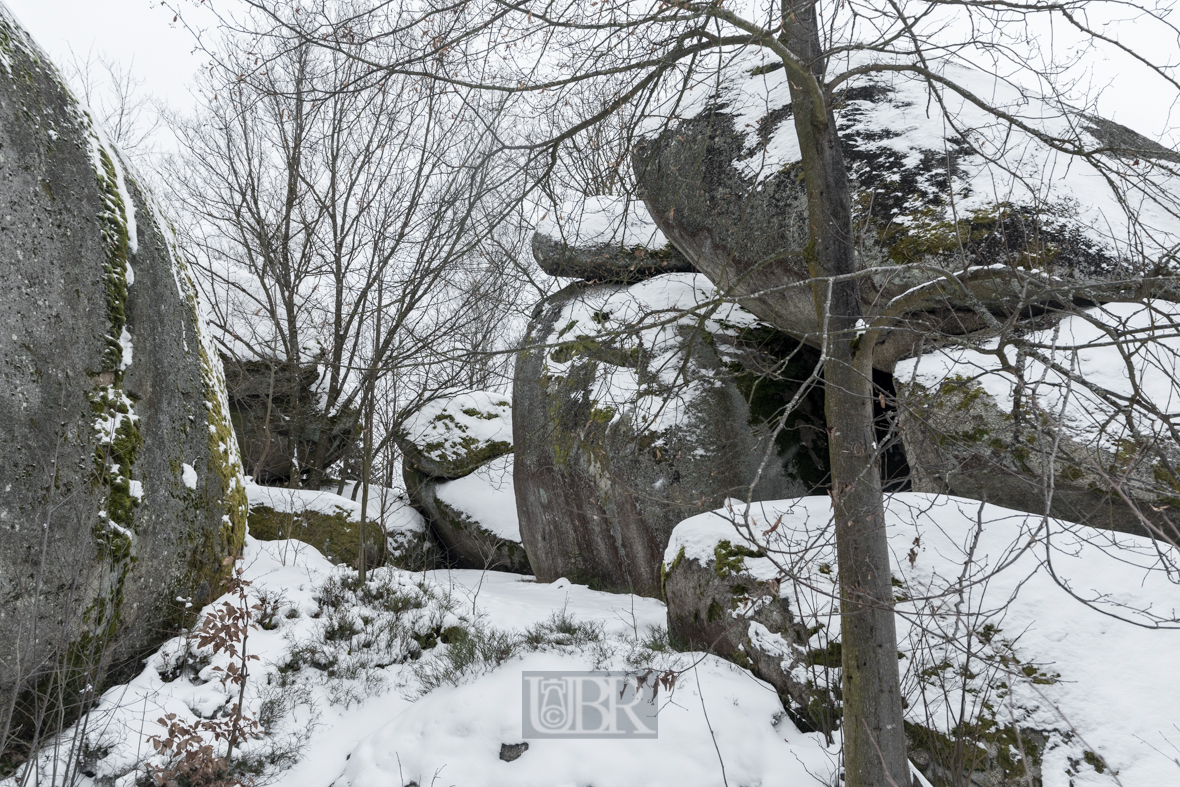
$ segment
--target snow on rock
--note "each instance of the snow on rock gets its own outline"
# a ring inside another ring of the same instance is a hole
[[[650,250],[664,249],[668,242],[641,202],[622,196],[587,196],[579,200],[564,203],[560,209],[548,212],[536,225],[536,232],[573,247],[608,246],[630,248],[637,245]]]
[[[461,478],[450,481],[432,478],[407,467],[404,476],[410,500],[426,516],[432,535],[445,550],[448,564],[460,568],[490,569],[525,574],[532,574],[528,557],[521,543],[513,479],[514,457],[510,454],[494,459]]]
[[[978,499],[1004,500],[1008,506],[1034,512],[1044,511],[1047,483],[1052,481],[1052,516],[1142,534],[1141,514],[1163,526],[1180,483],[1172,471],[1180,455],[1175,429],[1180,393],[1177,368],[1180,349],[1180,305],[1156,300],[1135,304],[1112,303],[1066,317],[1055,326],[1008,336],[1002,349],[997,339],[979,345],[939,349],[899,363],[894,373],[900,396],[899,423],[916,490],[954,493]],[[1138,504],[1137,512],[1113,491],[1103,472],[1121,475],[1123,492]]]
[[[560,210],[545,214],[532,238],[531,247],[534,259],[544,272],[554,277],[577,278],[597,282],[636,282],[662,273],[693,272],[693,267],[667,240],[651,219],[643,202],[622,197],[586,196],[579,200],[566,203]]]
[[[507,455],[493,460],[465,477],[439,484],[434,492],[437,498],[451,507],[465,514],[497,537],[519,543],[520,537],[512,470],[514,457]]]
[[[512,446],[511,398],[495,392],[474,391],[435,401],[428,404],[406,422],[399,443],[410,465],[425,475],[444,478],[457,478],[467,474],[484,463],[511,450]]]
[[[943,76],[1028,124],[1035,133],[1015,128],[948,88],[940,91],[948,117],[932,108],[929,84],[922,78],[898,72],[865,74],[851,81],[837,110],[842,136],[855,142],[851,175],[858,178],[872,162],[894,182],[918,172],[911,199],[890,208],[893,221],[906,226],[921,222],[927,198],[954,192],[956,209],[961,215],[994,210],[996,205],[1060,205],[1070,224],[1117,257],[1140,251],[1152,256],[1170,251],[1180,237],[1180,220],[1174,200],[1180,180],[1173,172],[1179,155],[1112,123],[1030,98],[1028,92],[985,70],[947,64]],[[766,49],[752,47],[727,59],[718,79],[705,79],[674,101],[674,118],[693,118],[715,107],[734,118],[734,126],[746,142],[732,164],[755,184],[763,184],[802,157],[789,111],[790,97],[785,68],[772,69],[776,57]],[[1121,147],[1131,147],[1142,156],[1134,161],[1102,160],[1120,174],[1128,194],[1119,196],[1094,163],[1053,149],[1034,133],[1076,140],[1089,149],[1109,148],[1117,130]],[[671,107],[650,113],[644,125],[647,134],[658,133],[668,123]],[[1146,232],[1129,226],[1124,198],[1138,213]],[[858,64],[836,61],[831,64],[829,77]],[[955,162],[948,179],[947,157]]]
[[[659,595],[659,560],[671,529],[688,514],[712,507],[731,495],[746,494],[757,479],[758,496],[774,498],[809,492],[823,480],[826,450],[818,392],[804,387],[817,367],[819,354],[762,324],[741,307],[718,298],[716,288],[701,274],[667,274],[629,285],[575,283],[547,299],[536,309],[518,356],[514,383],[515,473],[521,534],[534,572],[545,581],[569,574],[595,578],[603,586]],[[772,443],[770,417],[797,392],[801,393],[795,420],[783,438]],[[763,401],[781,402],[765,410],[749,405],[755,378],[777,364],[781,373]],[[777,457],[760,476],[759,465],[767,453]]]
[[[256,537],[268,540],[298,537],[314,544],[335,562],[354,563],[359,555],[362,490],[353,490],[355,482],[348,482],[341,496],[328,489],[319,491],[266,486],[248,483],[246,489],[250,505],[250,528]],[[384,552],[374,546],[372,532],[366,538],[372,562],[382,558],[408,568],[422,567],[429,551],[425,520],[411,505],[403,492],[371,484],[365,518],[368,523],[379,523],[386,540]]]
[[[1180,706],[1180,680],[1162,667],[1180,647],[1180,552],[1144,538],[1092,529],[960,498],[903,492],[889,497],[886,512],[894,576],[900,598],[898,620],[908,721],[947,735],[959,719],[961,700],[971,721],[985,718],[1002,730],[1014,724],[1040,745],[1035,753],[1044,787],[1109,784],[1150,786],[1176,781],[1174,709]],[[686,520],[675,530],[665,554],[665,567],[687,559],[715,565],[720,541],[762,550],[768,557],[738,556],[738,569],[764,583],[783,579],[779,591],[814,635],[810,648],[822,652],[838,639],[839,621],[833,604],[837,580],[830,524],[832,504],[826,496],[731,506]]]
[[[567,299],[546,337],[536,336],[544,345],[558,348],[545,356],[543,374],[553,379],[569,378],[573,366],[582,360],[577,343],[597,342],[603,335],[624,362],[603,365],[588,398],[613,422],[627,417],[640,431],[654,435],[659,445],[659,435],[673,428],[691,426],[691,403],[705,389],[717,386],[714,375],[690,358],[692,347],[683,332],[700,330],[733,338],[743,329],[757,325],[757,319],[739,306],[721,301],[713,284],[700,274],[670,274],[626,287],[602,287],[578,292],[581,297]],[[656,386],[640,379],[638,364],[624,361],[646,355]],[[659,382],[673,391],[660,391]],[[687,384],[675,385],[683,377]]]
[[[329,490],[322,491],[266,486],[247,482],[247,494],[252,508],[265,507],[281,513],[299,513],[307,511],[329,514],[344,513],[350,521],[360,521],[361,503],[361,492],[357,489],[356,500],[351,499],[355,482],[348,482],[341,496]],[[387,532],[401,531],[420,532],[424,529],[424,521],[407,503],[404,496],[396,490],[371,485],[366,516],[369,521],[382,522]]]
[[[903,382],[917,382],[927,388],[937,388],[953,376],[963,376],[977,383],[1003,412],[1012,412],[1017,383],[1024,383],[1024,396],[1035,395],[1039,408],[1048,413],[1063,413],[1063,423],[1076,439],[1110,449],[1138,434],[1154,439],[1171,439],[1170,421],[1160,417],[1180,409],[1180,304],[1153,300],[1147,303],[1113,303],[1064,318],[1059,325],[1021,337],[1019,344],[1027,351],[1018,358],[1016,345],[1007,347],[1003,357],[1009,367],[1003,370],[997,340],[988,341],[981,351],[964,348],[946,348],[898,363],[894,377]],[[1124,418],[1133,418],[1134,434]],[[1085,381],[1069,380],[1068,372]],[[1020,367],[1022,380],[1013,372]]]
[[[981,306],[992,315],[1022,320],[1061,299],[1061,285],[1085,288],[1072,294],[1099,302],[1134,297],[1126,282],[1172,271],[1180,238],[1180,155],[1114,124],[1031,99],[992,73],[948,66],[946,76],[1028,123],[1029,132],[998,121],[950,91],[931,97],[927,81],[900,73],[859,74],[841,85],[834,110],[850,179],[858,264],[870,273],[860,283],[865,323],[880,329],[872,362],[882,372],[945,334],[993,333],[994,324],[974,310]],[[754,47],[724,54],[724,63],[672,107],[654,111],[632,158],[638,184],[662,231],[696,268],[765,322],[816,344],[825,328],[817,320],[810,273],[804,260],[810,233],[799,151],[785,74],[768,51]],[[1043,134],[1064,136],[1070,146],[1105,152],[1073,157],[1041,140]],[[827,74],[832,79],[847,65],[836,60]]]

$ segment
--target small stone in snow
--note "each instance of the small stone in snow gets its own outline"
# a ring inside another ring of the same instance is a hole
[[[502,744],[499,757],[506,762],[511,762],[521,757],[524,752],[528,750],[529,744],[526,742],[515,744]]]

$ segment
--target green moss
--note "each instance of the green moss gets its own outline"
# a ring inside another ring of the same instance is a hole
[[[103,171],[96,174],[103,205],[98,217],[105,247],[104,273],[103,278],[106,292],[109,332],[104,336],[105,346],[101,370],[119,373],[124,351],[119,341],[126,324],[127,278],[129,239],[127,225],[126,208],[118,187],[118,174],[114,163],[107,151],[99,145],[98,151]]]
[[[1083,759],[1087,764],[1091,765],[1097,773],[1102,774],[1107,770],[1107,766],[1103,758],[1093,751],[1086,750],[1083,755]]]
[[[842,661],[842,647],[839,641],[828,642],[827,647],[813,649],[809,650],[806,655],[806,664],[810,667],[822,667],[832,669],[841,667]]]
[[[720,620],[723,615],[723,610],[720,604],[714,599],[711,602],[707,610],[706,615],[707,621],[711,623]]]
[[[599,423],[609,423],[614,419],[616,412],[613,408],[607,407],[602,408],[594,407],[591,409],[590,420]]]
[[[349,518],[347,510],[337,509],[333,514],[307,510],[294,513],[284,513],[265,506],[252,506],[249,511],[249,528],[252,536],[264,541],[294,538],[314,546],[334,563],[352,566],[359,564],[360,546],[360,532],[359,523]],[[376,529],[370,522],[367,542],[384,541],[374,537]]]
[[[727,540],[721,540],[715,547],[714,552],[715,560],[714,569],[718,577],[724,579],[744,571],[744,558],[749,557],[758,558],[765,557],[764,553],[759,550],[753,550],[743,545],[735,545]]]
[[[217,490],[209,490],[222,505],[223,513],[220,524],[213,528],[197,525],[185,535],[189,560],[179,584],[182,594],[194,594],[194,607],[208,599],[228,576],[232,568],[224,558],[240,554],[246,533],[249,511],[235,435],[227,409],[223,375],[218,357],[204,334],[196,285],[174,244],[169,257],[189,308],[193,327],[198,336],[197,347],[205,395],[208,458],[206,468],[209,477],[217,479]],[[162,235],[170,228],[159,227]]]
[[[666,580],[668,575],[677,568],[685,556],[685,547],[681,546],[671,564],[667,566],[661,561],[660,574],[660,583],[661,597],[666,600],[667,596],[666,591]]]
[[[638,368],[641,362],[641,350],[637,345],[626,349],[613,346],[606,342],[589,336],[579,335],[575,340],[562,343],[549,353],[549,359],[555,363],[564,364],[577,359],[588,358],[619,367]]]

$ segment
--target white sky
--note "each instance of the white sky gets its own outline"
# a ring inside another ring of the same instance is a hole
[[[69,60],[71,48],[82,59],[89,50],[117,59],[144,81],[143,90],[180,110],[193,106],[188,87],[204,59],[194,51],[194,39],[188,31],[172,23],[173,12],[160,5],[160,0],[3,0],[60,67]],[[1115,56],[1105,62],[1093,64],[1100,77],[1095,87],[1108,80],[1113,83],[1102,92],[1100,103],[1102,114],[1173,146],[1180,145],[1180,111],[1161,98],[1174,95],[1159,78],[1146,77],[1123,56]],[[1157,57],[1180,59],[1180,48],[1173,35],[1139,25],[1137,29],[1125,29],[1123,37]],[[173,0],[183,8],[190,24],[212,26],[212,19],[191,0]],[[234,0],[209,0],[222,9],[235,4]],[[1137,73],[1136,77],[1120,78],[1120,72]]]
[[[71,50],[82,60],[92,48],[95,55],[104,54],[131,68],[138,78],[144,80],[143,91],[181,108],[188,108],[192,104],[187,88],[204,59],[194,51],[194,40],[190,33],[170,23],[174,14],[160,6],[159,0],[0,0],[6,4],[16,17],[61,68],[69,61]]]

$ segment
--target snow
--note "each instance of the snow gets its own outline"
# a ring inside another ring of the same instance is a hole
[[[536,225],[536,232],[577,248],[605,245],[629,249],[638,246],[651,250],[663,249],[669,242],[651,219],[643,202],[620,196],[587,196],[577,200],[564,203],[560,209],[547,213]]]
[[[665,606],[654,599],[595,591],[562,578],[550,584],[502,572],[443,570],[412,573],[386,567],[373,570],[365,590],[355,589],[355,573],[297,541],[260,542],[248,536],[242,563],[251,605],[260,604],[266,625],[249,633],[248,650],[261,658],[250,666],[245,708],[266,720],[266,735],[242,745],[243,756],[267,760],[266,780],[289,787],[454,784],[466,787],[560,787],[566,785],[712,787],[719,784],[791,785],[832,782],[839,745],[795,729],[771,688],[737,666],[705,654],[672,652],[662,638]],[[887,515],[895,574],[910,599],[899,604],[899,632],[911,719],[942,728],[952,725],[958,696],[927,698],[930,718],[921,714],[913,674],[945,661],[951,674],[964,665],[961,653],[929,633],[943,626],[999,629],[986,647],[1046,680],[1035,682],[1021,669],[1003,677],[1012,684],[1010,699],[994,699],[997,718],[1048,733],[1043,787],[1115,784],[1110,769],[1101,775],[1084,763],[1086,750],[1103,756],[1125,787],[1151,787],[1176,781],[1174,709],[1180,706],[1180,679],[1162,667],[1180,647],[1180,632],[1154,626],[1180,613],[1178,554],[1136,537],[1103,532],[951,497],[906,493],[889,497]],[[132,681],[104,693],[88,724],[95,748],[110,748],[77,787],[132,787],[167,712],[193,724],[236,701],[236,691],[215,669],[229,657],[197,648],[182,635],[164,644]],[[676,676],[673,686],[661,689],[657,739],[534,739],[513,763],[499,760],[500,746],[522,742],[522,671],[606,670]],[[770,548],[801,581],[791,592],[793,610],[838,629],[831,598],[835,585],[826,496],[729,507],[688,519],[676,529],[664,559],[711,560],[718,540],[754,545],[734,528],[746,516],[757,538],[777,521]],[[455,642],[413,643],[457,626],[493,645],[498,635],[517,643],[504,659],[457,661]],[[252,497],[290,505],[328,505],[322,498],[250,486]],[[770,558],[745,558],[747,570],[764,580],[781,574]],[[751,637],[773,647],[776,635],[752,624]],[[969,580],[961,595],[943,595],[962,576]]]
[[[426,405],[407,421],[404,427],[406,439],[429,455],[444,461],[458,459],[483,446],[496,442],[512,443],[511,397],[495,392],[475,391],[459,394],[450,398],[437,400]]]
[[[588,670],[602,667],[589,659],[537,652],[463,686],[441,688],[411,706],[356,747],[336,787],[389,787],[391,774],[408,781],[494,787],[559,787],[592,784],[596,787],[632,787],[636,785],[701,785],[722,783],[722,767],[731,784],[794,785],[810,782],[808,772],[824,773],[832,769],[831,757],[815,735],[802,735],[787,721],[771,724],[781,709],[776,695],[732,665],[711,656],[703,656],[659,706],[659,738],[638,740],[531,740],[527,751],[515,762],[499,760],[500,744],[522,741],[521,672],[528,670]],[[692,657],[686,654],[681,660],[687,667]]]
[[[197,486],[198,477],[195,468],[187,463],[182,463],[182,481],[188,489],[195,490]]]
[[[969,707],[986,695],[983,674],[1012,685],[1010,698],[992,694],[998,719],[1049,733],[1043,769],[1044,787],[1114,784],[1109,770],[1102,776],[1087,765],[1070,777],[1070,759],[1084,762],[1086,751],[1098,752],[1126,787],[1174,783],[1180,774],[1173,758],[1180,741],[1175,709],[1180,706],[1180,680],[1161,668],[1180,647],[1180,552],[1145,538],[1097,530],[954,497],[901,492],[888,498],[886,514],[894,575],[909,598],[932,600],[899,602],[899,641],[904,660],[909,720],[946,729],[953,725],[961,695]],[[799,582],[783,582],[781,593],[788,596],[807,624],[839,628],[833,600],[837,582],[830,530],[831,502],[826,496],[754,504],[750,510],[736,500],[725,509],[689,518],[675,529],[664,557],[668,566],[680,555],[708,563],[719,540],[753,547],[758,540],[771,557],[744,559],[747,570],[760,580],[780,577],[786,568]],[[989,624],[999,630],[989,644],[976,639],[975,680],[956,686],[949,697],[928,697],[923,711],[916,674],[946,663],[945,678],[966,664],[962,652],[966,626],[979,633]],[[1000,675],[994,665],[1004,658],[1021,667]],[[762,535],[777,522],[773,535]]]
[[[449,506],[465,513],[485,529],[497,536],[517,543],[521,541],[513,480],[513,455],[509,454],[491,461],[465,477],[438,484],[435,495]]]
[[[1151,435],[1170,442],[1173,414],[1180,410],[1180,369],[1180,304],[1158,301],[1135,304],[1112,303],[1067,317],[1055,328],[1034,332],[1018,341],[1029,353],[1022,359],[1025,396],[1033,395],[1043,412],[1062,415],[1069,432],[1079,440],[1117,450],[1121,440],[1133,437],[1125,421],[1132,418],[1139,435]],[[970,378],[983,388],[1003,412],[1012,412],[1018,380],[1012,370],[1001,370],[997,339],[977,350],[950,347],[898,363],[894,377],[935,390],[951,376]],[[1003,352],[1011,369],[1022,368],[1013,345]]]
[[[918,184],[926,194],[952,198],[959,217],[977,211],[994,211],[998,204],[1047,207],[1117,258],[1149,260],[1166,255],[1180,240],[1180,211],[1176,201],[1180,180],[1167,166],[1148,159],[1125,161],[1103,156],[1099,164],[1052,149],[1030,132],[1013,127],[948,89],[939,90],[947,113],[940,112],[924,79],[898,72],[861,75],[845,84],[849,88],[883,88],[892,92],[885,100],[848,100],[836,109],[842,135],[854,131],[862,151],[895,152],[905,168],[921,174],[925,154],[944,159],[948,150],[959,151],[947,194],[928,176]],[[751,47],[719,54],[719,76],[699,81],[684,96],[678,94],[647,116],[640,133],[654,135],[683,118],[692,118],[712,107],[721,107],[747,143],[732,165],[755,184],[763,183],[802,157],[791,118],[780,121],[763,141],[763,117],[790,104],[785,68],[753,75],[751,69],[776,63],[776,57],[766,49]],[[943,65],[943,76],[1028,124],[1035,132],[1078,141],[1085,148],[1104,147],[1091,131],[1085,117],[1039,100],[993,73],[955,65]],[[910,205],[892,220],[903,225],[924,220],[920,201]],[[859,63],[834,61],[828,73],[829,79]],[[1119,182],[1122,193],[1116,193],[1111,182]],[[971,149],[959,150],[964,139]]]
[[[245,487],[251,508],[266,507],[280,513],[297,513],[309,511],[331,515],[343,513],[352,521],[360,521],[362,491],[357,489],[355,501],[351,499],[354,482],[347,483],[342,496],[330,490],[321,491],[259,485],[249,481]],[[382,522],[386,533],[403,532],[422,533],[425,528],[425,523],[420,514],[409,505],[402,492],[376,485],[370,485],[366,517],[369,521]]]
[[[687,375],[684,367],[689,338],[702,328],[711,334],[733,336],[742,328],[758,324],[757,318],[735,304],[721,301],[714,285],[702,274],[665,274],[630,286],[596,287],[567,302],[548,337],[540,337],[546,346],[560,348],[563,343],[599,340],[620,352],[647,359],[647,367],[669,391],[641,383],[639,370],[630,366],[605,363],[597,364],[594,387],[590,394],[596,408],[613,411],[612,422],[628,416],[637,429],[658,434],[673,428],[687,428],[691,403],[707,383],[707,371],[694,366]],[[567,378],[580,358],[576,351],[563,360],[560,350],[546,353],[546,374],[551,378]],[[724,349],[719,345],[715,348],[724,356]]]

